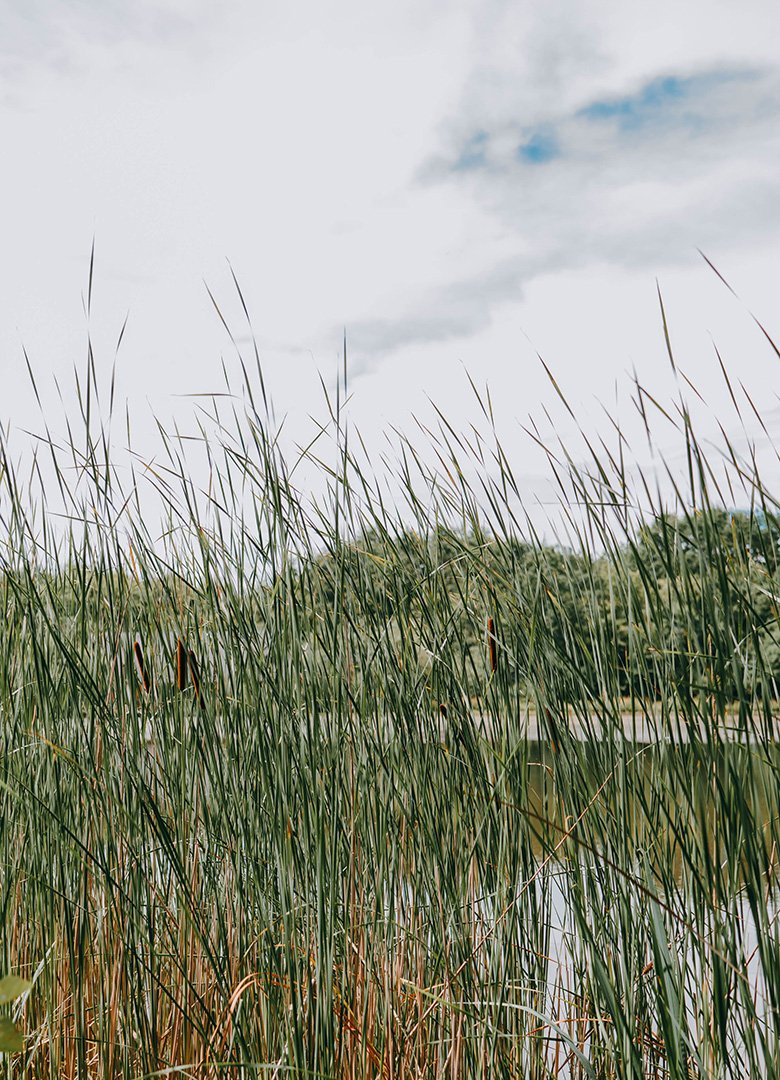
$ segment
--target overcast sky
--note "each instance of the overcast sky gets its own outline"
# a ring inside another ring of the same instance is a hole
[[[727,401],[712,343],[770,414],[776,404],[777,362],[748,311],[780,338],[776,291],[780,268],[780,5],[770,0],[577,1],[415,0],[269,3],[264,0],[132,0],[0,0],[0,138],[3,149],[0,263],[0,352],[3,422],[34,426],[34,398],[25,381],[24,346],[49,398],[83,360],[86,325],[83,303],[93,234],[96,251],[91,327],[99,363],[109,371],[119,328],[130,311],[119,361],[119,391],[137,410],[176,411],[183,395],[222,389],[220,356],[232,363],[231,346],[203,287],[207,282],[239,339],[246,333],[226,259],[231,261],[248,304],[278,413],[302,432],[307,412],[321,411],[318,371],[331,383],[346,328],[355,421],[371,434],[424,412],[428,394],[461,424],[474,410],[465,371],[490,385],[508,444],[552,396],[539,352],[586,423],[599,424],[597,400],[621,410],[631,370],[661,393],[672,392],[655,289],[661,282],[679,362],[717,413]],[[705,251],[740,295],[735,300],[696,253]]]

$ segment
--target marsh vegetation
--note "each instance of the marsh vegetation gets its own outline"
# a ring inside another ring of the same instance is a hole
[[[673,422],[689,463],[687,483],[662,498],[605,443],[584,463],[551,454],[571,539],[567,548],[543,541],[522,514],[516,471],[499,444],[471,446],[442,419],[424,454],[408,440],[400,445],[396,480],[405,502],[387,503],[335,401],[324,434],[332,449],[326,462],[318,444],[301,453],[327,478],[317,502],[299,491],[263,405],[259,376],[247,376],[233,420],[215,422],[208,437],[206,480],[189,474],[184,442],[162,432],[163,457],[128,481],[113,468],[108,419],[100,414],[93,360],[82,382],[82,422],[63,443],[45,439],[28,481],[6,451],[2,465],[2,574],[0,582],[0,883],[4,968],[34,982],[14,1010],[25,1048],[7,1061],[10,1074],[44,1078],[190,1076],[698,1078],[780,1075],[780,937],[777,921],[780,759],[775,744],[780,649],[778,504],[752,465],[731,453],[741,512],[681,406]],[[155,486],[167,519],[159,532],[140,502],[139,484]],[[476,449],[481,481],[469,483]]]

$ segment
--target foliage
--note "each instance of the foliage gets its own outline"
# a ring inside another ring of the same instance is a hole
[[[24,1037],[9,1017],[3,1015],[0,1019],[0,1053],[6,1054],[19,1052],[24,1049]],[[0,980],[0,1005],[7,1005],[23,995],[31,989],[32,983],[17,976],[8,974]]]
[[[5,965],[36,980],[24,1017],[30,1035],[11,1069],[30,1077],[232,1076],[681,1078],[778,1074],[780,1063],[780,933],[776,919],[780,780],[776,743],[778,517],[757,470],[740,466],[750,509],[738,514],[711,500],[706,463],[687,420],[679,430],[697,482],[668,506],[643,505],[616,454],[568,468],[570,547],[548,547],[518,515],[511,464],[497,442],[490,468],[470,487],[468,450],[444,420],[430,439],[437,467],[406,442],[396,477],[409,513],[389,512],[338,408],[322,435],[334,439],[329,460],[314,446],[303,457],[328,477],[329,496],[317,505],[296,491],[257,386],[247,386],[245,411],[202,436],[211,476],[205,496],[187,470],[180,443],[163,431],[160,458],[147,470],[168,516],[157,536],[137,489],[111,467],[110,418],[96,418],[97,378],[91,361],[82,393],[84,429],[62,449],[50,439],[52,477],[31,493],[5,450],[0,498],[4,529],[0,586],[0,879]],[[60,492],[68,513],[56,519],[52,492]]]

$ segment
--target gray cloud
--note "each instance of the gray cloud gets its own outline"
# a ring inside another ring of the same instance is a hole
[[[348,336],[356,358],[352,366],[353,376],[369,371],[386,353],[413,343],[427,343],[471,336],[488,325],[491,305],[504,300],[520,300],[523,274],[520,266],[510,262],[498,266],[480,278],[481,288],[475,290],[473,278],[466,278],[449,283],[431,292],[422,305],[405,311],[396,319],[375,319],[358,322],[348,328]],[[484,300],[488,295],[492,298],[488,305]]]
[[[620,93],[594,97],[563,113],[554,111],[537,118],[524,117],[492,127],[481,125],[465,133],[455,126],[450,149],[429,159],[420,169],[419,180],[424,183],[440,183],[452,176],[472,177],[481,182],[491,177],[519,183],[524,168],[555,161],[571,165],[595,160],[608,163],[610,157],[639,155],[651,163],[675,143],[685,142],[688,148],[719,140],[713,148],[720,157],[729,150],[720,140],[724,134],[731,140],[762,123],[776,121],[780,113],[780,84],[776,75],[765,70],[725,68],[684,74],[662,73]],[[664,155],[661,165],[668,166],[668,160]]]
[[[366,321],[349,328],[363,370],[369,370],[388,352],[401,346],[470,336],[484,330],[497,306],[520,297],[525,285],[537,275],[602,263],[633,268],[666,266],[696,259],[696,247],[722,252],[780,232],[780,80],[775,72],[733,67],[690,72],[660,73],[615,93],[593,96],[562,113],[551,112],[534,123],[473,124],[472,130],[452,138],[450,149],[431,158],[421,169],[417,181],[426,186],[459,188],[478,204],[493,228],[517,249],[488,274],[478,271],[437,287],[393,319]],[[473,255],[479,256],[481,240],[473,237]]]

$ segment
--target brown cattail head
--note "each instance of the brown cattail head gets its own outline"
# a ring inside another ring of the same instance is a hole
[[[447,707],[445,703],[441,703],[439,706],[439,710],[440,714],[443,719],[447,719],[448,712]]]
[[[193,651],[189,649],[188,654],[188,661],[190,674],[198,702],[202,704],[199,669],[195,655]]]
[[[491,672],[495,673],[497,669],[497,644],[495,634],[495,627],[493,617],[488,617],[487,630],[487,637],[488,659]]]
[[[188,665],[186,649],[181,639],[177,639],[176,667],[177,689],[182,692],[186,689],[188,681]]]
[[[134,652],[141,680],[145,691],[149,694],[151,687],[151,683],[149,675],[144,663],[143,653],[140,642],[136,641],[134,645]]]

